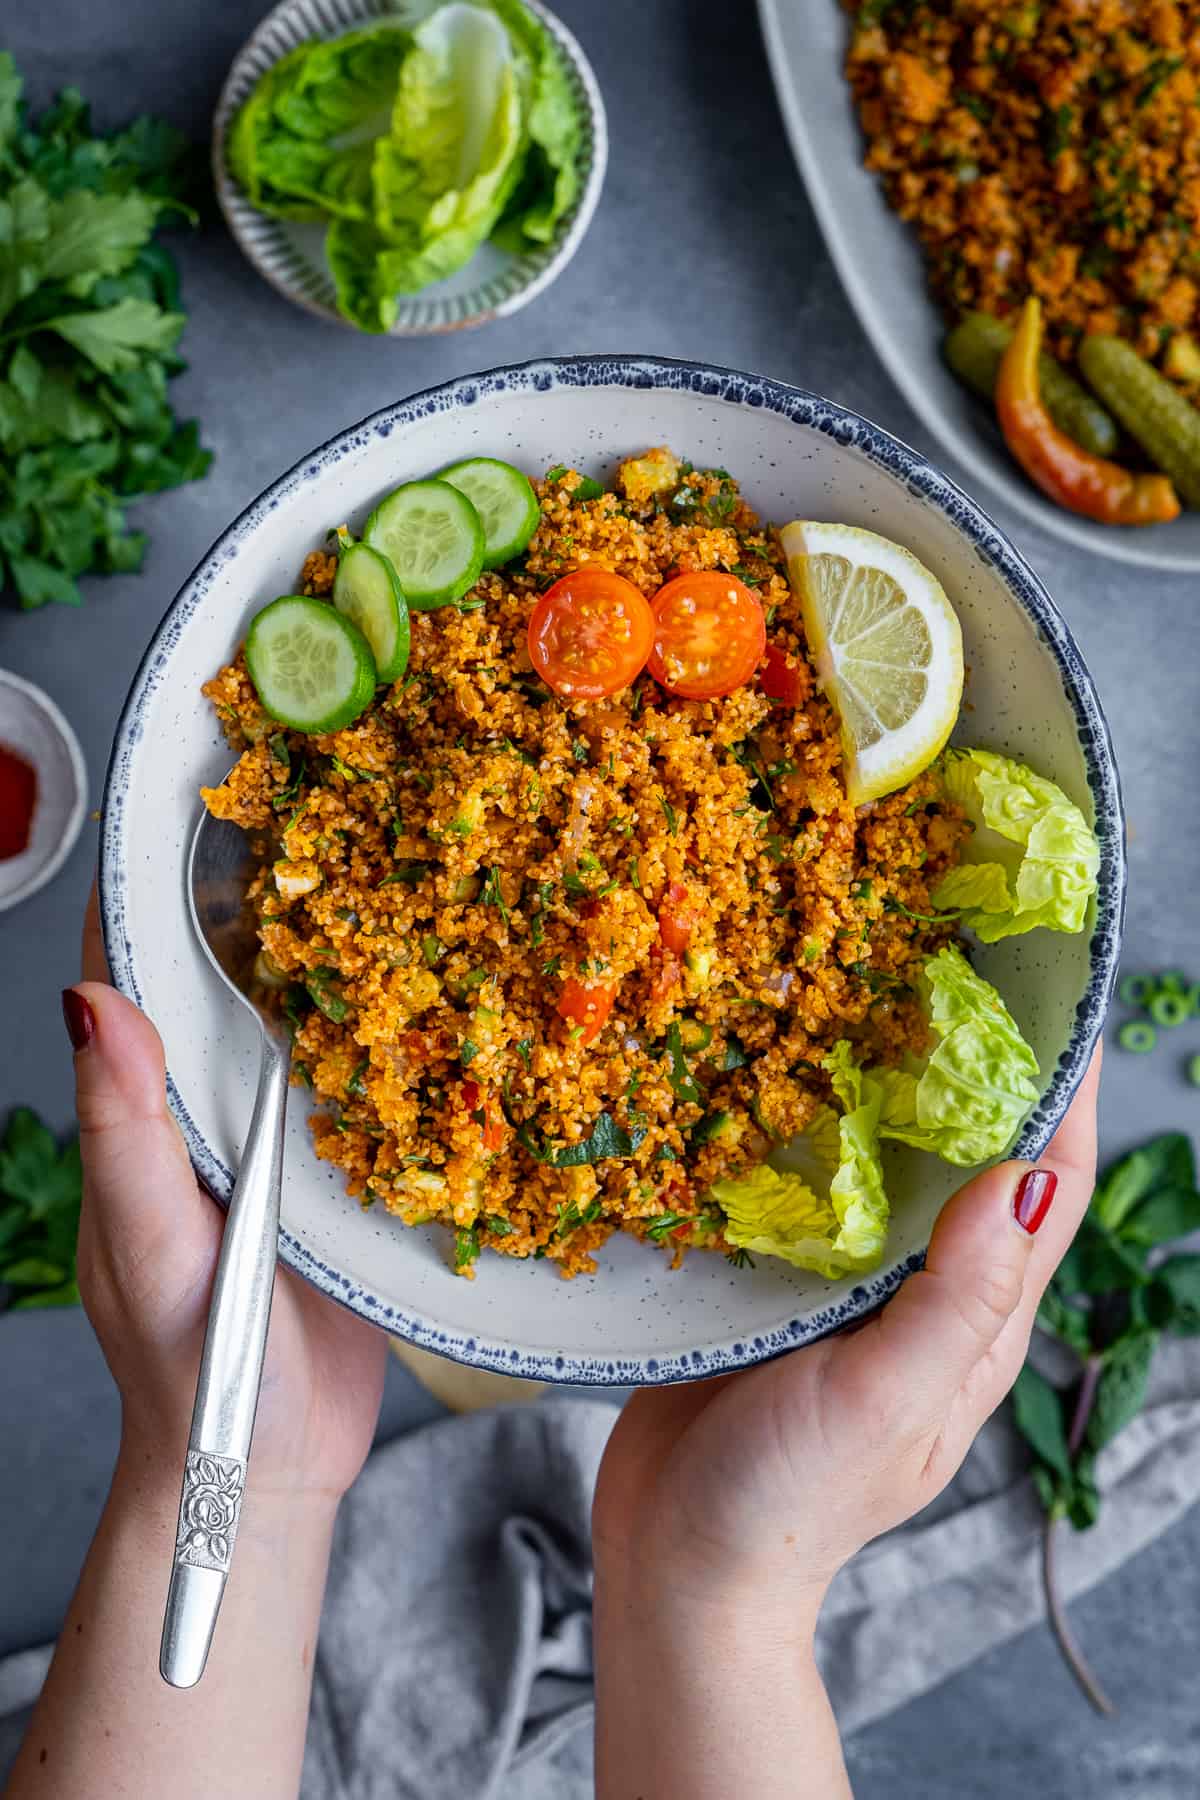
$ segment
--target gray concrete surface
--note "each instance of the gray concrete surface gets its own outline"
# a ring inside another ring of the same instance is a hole
[[[0,663],[46,686],[77,725],[97,802],[115,716],[148,636],[181,581],[221,528],[265,483],[307,449],[386,401],[450,376],[542,353],[641,351],[703,358],[800,381],[858,409],[937,457],[929,440],[880,369],[846,305],[790,160],[748,0],[717,8],[676,0],[559,0],[559,10],[591,54],[608,102],[613,154],[601,209],[579,256],[553,289],[525,312],[476,334],[395,344],[353,337],[289,309],[256,277],[215,222],[178,244],[191,323],[183,346],[192,368],[175,386],[178,409],[198,416],[218,457],[209,478],[144,506],[152,547],[141,575],[91,583],[83,612],[0,613]],[[1124,1702],[1117,1723],[1099,1727],[1081,1706],[1040,1631],[996,1652],[920,1703],[861,1735],[850,1748],[858,1793],[867,1800],[1044,1794],[1182,1800],[1198,1787],[1193,1671],[1200,1646],[1193,1571],[1200,1556],[1200,1514],[1194,1513],[1077,1609],[1103,1678]],[[1187,963],[1193,950],[1200,854],[1200,719],[1195,697],[1200,640],[1196,581],[1138,573],[1062,546],[994,508],[1058,597],[1094,672],[1113,724],[1129,808],[1132,875],[1127,962],[1134,967]],[[64,1315],[0,1319],[0,1650],[53,1629],[103,1494],[117,1423],[115,1402],[85,1321]],[[3,43],[16,54],[37,103],[66,81],[82,86],[106,126],[138,110],[158,111],[203,138],[228,60],[259,17],[257,0],[46,0],[6,13]],[[57,990],[76,974],[78,925],[96,849],[91,826],[62,875],[29,905],[0,918],[7,1029],[0,1041],[0,1109],[25,1100],[65,1129],[72,1113]],[[1182,1081],[1183,1052],[1200,1048],[1200,1032],[1150,1058],[1110,1055],[1101,1108],[1106,1150],[1200,1116],[1200,1095]],[[388,1430],[421,1416],[428,1403],[398,1369],[389,1392]]]

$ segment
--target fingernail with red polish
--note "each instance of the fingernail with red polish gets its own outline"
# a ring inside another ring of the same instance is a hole
[[[1051,1171],[1034,1169],[1024,1175],[1017,1186],[1013,1206],[1015,1220],[1030,1236],[1038,1230],[1048,1213],[1057,1187],[1057,1175]]]
[[[95,1034],[96,1022],[94,1012],[86,998],[70,987],[62,991],[63,1016],[74,1052],[79,1052],[88,1046]]]

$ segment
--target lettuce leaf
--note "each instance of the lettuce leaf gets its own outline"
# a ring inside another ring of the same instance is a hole
[[[976,829],[959,866],[946,875],[931,897],[936,908],[961,911],[962,921],[986,944],[1042,926],[1065,932],[1081,931],[1095,887],[1099,860],[1097,841],[1081,812],[1058,786],[1009,758],[981,750],[952,750],[945,757],[941,778],[949,798],[963,806]]]
[[[440,9],[414,35],[414,47],[403,68],[389,137],[378,142],[374,167],[375,221],[384,239],[414,262],[398,291],[413,291],[465,264],[495,224],[519,174],[518,157],[523,145],[520,95],[510,41],[498,19],[474,6],[452,3]]]
[[[267,71],[236,115],[226,149],[232,171],[257,209],[285,218],[310,221],[326,215],[361,220],[371,217],[373,160],[376,137],[388,129],[402,66],[413,41],[411,34],[388,23],[351,32],[335,40],[318,40],[300,45]]]
[[[954,1165],[970,1166],[1000,1155],[1009,1147],[1029,1107],[1037,1098],[1038,1062],[994,988],[975,973],[956,947],[946,947],[926,963],[922,983],[934,1047],[925,1059],[912,1059],[903,1070],[872,1070],[866,1079],[881,1092],[880,1135],[931,1151]]]
[[[853,1065],[845,1044],[838,1046],[835,1090],[846,1111],[839,1116],[831,1107],[822,1108],[806,1133],[786,1153],[790,1166],[781,1171],[765,1163],[745,1177],[717,1181],[710,1190],[726,1214],[725,1237],[732,1246],[779,1258],[832,1279],[876,1267],[883,1253],[889,1213],[880,1164],[877,1133],[883,1095],[881,1086]]]
[[[327,236],[326,255],[335,280],[340,311],[365,330],[387,332],[397,315],[397,298],[448,276],[468,262],[499,217],[517,176],[522,145],[521,104],[509,38],[494,14],[457,2],[443,7],[419,25],[401,71],[390,134],[375,141],[371,173],[372,220],[336,220]]]
[[[487,0],[506,26],[515,48],[525,104],[528,145],[520,178],[491,239],[516,255],[552,240],[559,224],[576,202],[580,186],[579,155],[582,139],[581,118],[565,63],[551,35],[520,0]]]

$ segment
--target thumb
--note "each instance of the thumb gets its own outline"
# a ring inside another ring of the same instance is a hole
[[[974,1369],[993,1352],[1010,1322],[1021,1311],[1038,1229],[1045,1218],[1057,1184],[1054,1171],[1010,1161],[980,1173],[957,1191],[941,1212],[931,1238],[924,1269],[909,1278],[880,1316],[875,1351],[906,1389],[905,1409],[928,1421],[941,1418]]]
[[[75,1052],[76,1093],[84,1183],[81,1247],[87,1261],[106,1266],[126,1300],[175,1306],[209,1279],[219,1234],[219,1213],[199,1190],[179,1131],[167,1108],[163,1051],[157,1032],[136,1006],[105,984],[88,980],[64,992],[64,1011]]]

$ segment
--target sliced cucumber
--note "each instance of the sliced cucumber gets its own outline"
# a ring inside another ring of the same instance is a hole
[[[410,623],[407,603],[394,569],[386,556],[366,544],[349,542],[341,552],[332,595],[334,606],[360,630],[372,648],[379,682],[393,682],[406,671],[410,649]]]
[[[429,611],[457,600],[474,585],[483,567],[484,533],[477,511],[465,494],[445,481],[433,479],[405,484],[384,499],[368,519],[362,541],[389,557],[410,607]]]
[[[463,492],[475,507],[483,526],[485,542],[484,565],[486,569],[498,568],[522,552],[536,530],[540,516],[538,501],[528,478],[511,464],[493,458],[475,458],[462,461],[442,471],[438,478]]]
[[[253,618],[244,647],[247,666],[262,704],[273,717],[295,730],[319,735],[339,729],[358,717],[374,697],[377,670],[369,644],[359,628],[325,601],[305,596],[285,596],[273,602]]]

